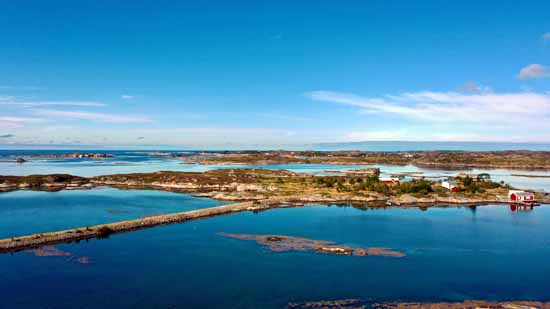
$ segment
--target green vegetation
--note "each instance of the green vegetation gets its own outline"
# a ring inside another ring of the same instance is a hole
[[[401,183],[395,190],[398,195],[401,194],[405,194],[426,195],[433,192],[434,192],[432,185],[433,184],[429,182],[424,180],[417,180],[419,181],[405,182]]]
[[[481,179],[486,179],[486,176],[481,176],[485,174],[481,174],[475,179],[469,176],[463,177],[457,177],[456,180],[459,184],[458,188],[458,192],[469,193],[484,193],[490,189],[496,189],[502,187],[503,185],[499,183],[489,181],[485,181]]]
[[[379,181],[378,176],[355,177],[351,176],[319,176],[315,178],[315,183],[321,187],[330,188],[335,188],[339,192],[352,192],[356,193],[362,191],[371,191],[381,193],[386,193],[390,192],[389,187],[385,184]]]

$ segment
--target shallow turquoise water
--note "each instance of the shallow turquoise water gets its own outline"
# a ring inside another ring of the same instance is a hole
[[[134,190],[128,191],[110,188],[102,189],[50,192],[28,191],[17,191],[5,193],[0,193],[0,238],[5,238],[29,234],[61,230],[71,228],[139,218],[139,217],[163,213],[171,213],[221,205],[225,203],[210,199],[193,197],[192,195],[150,190]]]
[[[57,246],[75,255],[89,257],[92,263],[83,266],[65,257],[37,257],[27,252],[0,256],[0,295],[6,308],[96,308],[100,307],[133,308],[283,308],[288,302],[359,297],[378,301],[389,300],[426,301],[476,299],[500,300],[511,299],[550,300],[550,262],[550,206],[540,206],[529,212],[513,212],[506,206],[486,206],[471,208],[390,209],[362,210],[349,207],[310,206],[302,208],[272,210],[259,213],[242,213],[112,236],[106,239]],[[253,242],[221,237],[217,232],[260,234],[280,234],[335,241],[345,245],[390,247],[408,254],[405,258],[336,256],[304,252],[271,252]]]

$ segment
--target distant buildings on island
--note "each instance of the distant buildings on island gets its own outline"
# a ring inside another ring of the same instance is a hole
[[[94,159],[99,158],[109,158],[114,156],[112,154],[104,153],[72,153],[74,154],[70,154],[66,157],[73,158],[90,158]]]
[[[454,193],[459,192],[460,188],[465,186],[467,183],[476,182],[487,182],[491,179],[489,174],[483,174],[475,175],[463,173],[459,173],[456,177],[450,177],[441,181],[441,187],[445,188]],[[534,193],[529,191],[521,190],[510,189],[507,196],[507,201],[512,203],[519,204],[532,205],[537,204],[537,200]]]
[[[441,184],[441,186],[451,191],[452,192],[458,192],[458,187],[457,182],[451,179],[446,179],[448,180],[444,180]]]
[[[4,160],[0,161],[4,163],[15,163],[22,164],[27,162],[31,159],[82,159],[80,158],[87,159],[100,159],[111,158],[115,156],[108,153],[71,153],[69,154],[35,154],[31,155],[11,156],[11,160]]]

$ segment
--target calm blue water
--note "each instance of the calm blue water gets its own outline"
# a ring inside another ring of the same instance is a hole
[[[378,301],[391,300],[424,301],[456,301],[466,299],[508,300],[513,299],[550,300],[550,262],[550,206],[541,206],[530,212],[511,212],[507,206],[485,206],[475,208],[432,208],[426,211],[416,209],[360,210],[348,207],[312,207],[273,210],[256,214],[243,213],[117,235],[105,239],[57,246],[62,250],[90,258],[91,264],[83,265],[69,261],[64,257],[38,257],[26,252],[0,256],[0,294],[4,308],[283,308],[288,302],[359,297]],[[220,237],[217,232],[272,234],[281,234],[328,240],[355,246],[386,246],[405,252],[406,258],[334,256],[305,252],[272,253],[254,242]]]
[[[6,193],[0,193],[0,238],[6,238],[21,235],[46,232],[132,219],[157,214],[178,212],[221,205],[225,203],[215,200],[195,197],[185,194],[148,190],[134,190],[128,191],[109,188],[102,189],[50,192],[24,191],[17,191]]]

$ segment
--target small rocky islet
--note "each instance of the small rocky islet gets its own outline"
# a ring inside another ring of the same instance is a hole
[[[306,238],[283,235],[267,235],[245,234],[235,234],[222,232],[217,235],[229,238],[244,240],[253,240],[274,252],[299,251],[305,251],[328,254],[358,256],[371,256],[402,257],[406,257],[405,253],[386,248],[376,247],[371,247],[367,248],[338,245],[331,241],[310,239]]]

